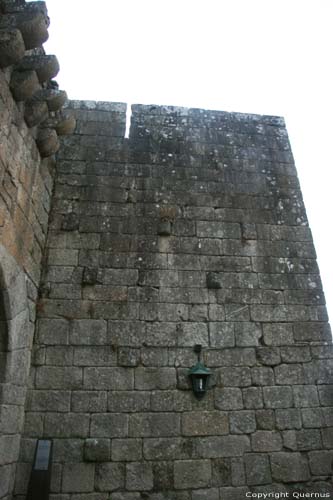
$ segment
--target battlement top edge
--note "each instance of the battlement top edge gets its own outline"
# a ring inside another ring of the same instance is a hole
[[[220,110],[215,110],[199,108],[192,108],[168,105],[140,104],[132,104],[131,107],[132,114],[166,116],[168,115],[173,116],[186,117],[197,116],[203,118],[212,119],[216,118],[233,121],[262,123],[281,127],[285,127],[285,122],[284,118],[280,116],[235,112],[231,112]],[[113,102],[84,100],[70,100],[65,107],[73,109],[93,110],[111,112],[126,113],[127,108],[127,104],[122,102]]]

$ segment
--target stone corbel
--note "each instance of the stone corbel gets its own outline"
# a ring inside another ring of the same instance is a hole
[[[55,154],[59,147],[58,135],[65,135],[73,133],[76,125],[75,118],[61,110],[67,99],[67,92],[59,90],[56,82],[51,80],[58,74],[59,64],[55,55],[45,55],[42,45],[48,38],[49,19],[45,2],[39,1],[27,3],[23,0],[1,0],[0,35],[0,68],[14,66],[11,72],[10,89],[15,100],[19,102],[24,101],[24,118],[28,127],[39,127],[33,134],[36,138],[36,143],[42,158],[49,157]],[[35,49],[33,54],[26,52]]]
[[[64,135],[69,135],[73,133],[75,129],[76,125],[76,120],[74,116],[61,110],[61,111],[54,113],[46,121],[42,123],[41,128],[54,128],[59,136]]]
[[[55,55],[34,55],[30,56],[25,56],[20,62],[17,68],[18,71],[35,71],[38,77],[40,83],[44,83],[51,79],[58,74],[59,70],[59,63]]]
[[[25,47],[23,39],[21,32],[17,29],[0,29],[0,67],[3,68],[10,66],[19,62],[23,57],[25,53]]]
[[[37,138],[36,139],[36,143],[40,153],[41,157],[44,158],[51,156],[57,152],[60,146],[57,134],[55,130],[50,128],[41,128],[38,132]]]
[[[25,101],[33,96],[40,88],[39,80],[35,71],[29,70],[31,71],[14,71],[11,78],[10,85],[10,89],[16,101]]]
[[[48,32],[49,20],[46,7],[45,2],[36,2],[25,4],[18,2],[8,2],[4,6],[5,13],[0,20],[0,29],[17,29],[21,32],[24,42],[26,50],[29,50],[41,46],[48,38]]]

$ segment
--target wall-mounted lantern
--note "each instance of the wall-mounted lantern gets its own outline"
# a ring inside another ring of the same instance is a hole
[[[211,372],[200,360],[200,358],[202,347],[199,343],[194,348],[194,352],[196,352],[198,356],[197,364],[192,367],[189,371],[189,376],[191,380],[193,393],[197,399],[202,399],[204,396],[208,388],[209,380]]]

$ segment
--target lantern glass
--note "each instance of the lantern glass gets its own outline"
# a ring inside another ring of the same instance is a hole
[[[208,383],[210,375],[210,370],[202,364],[198,362],[195,366],[190,369],[189,375],[191,380],[193,393],[197,399],[202,399],[206,392],[208,387]]]

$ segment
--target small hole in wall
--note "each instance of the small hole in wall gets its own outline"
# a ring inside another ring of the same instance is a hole
[[[125,134],[125,138],[129,138],[130,133],[130,129],[132,112],[131,104],[129,103],[127,103],[126,114],[126,125]]]

